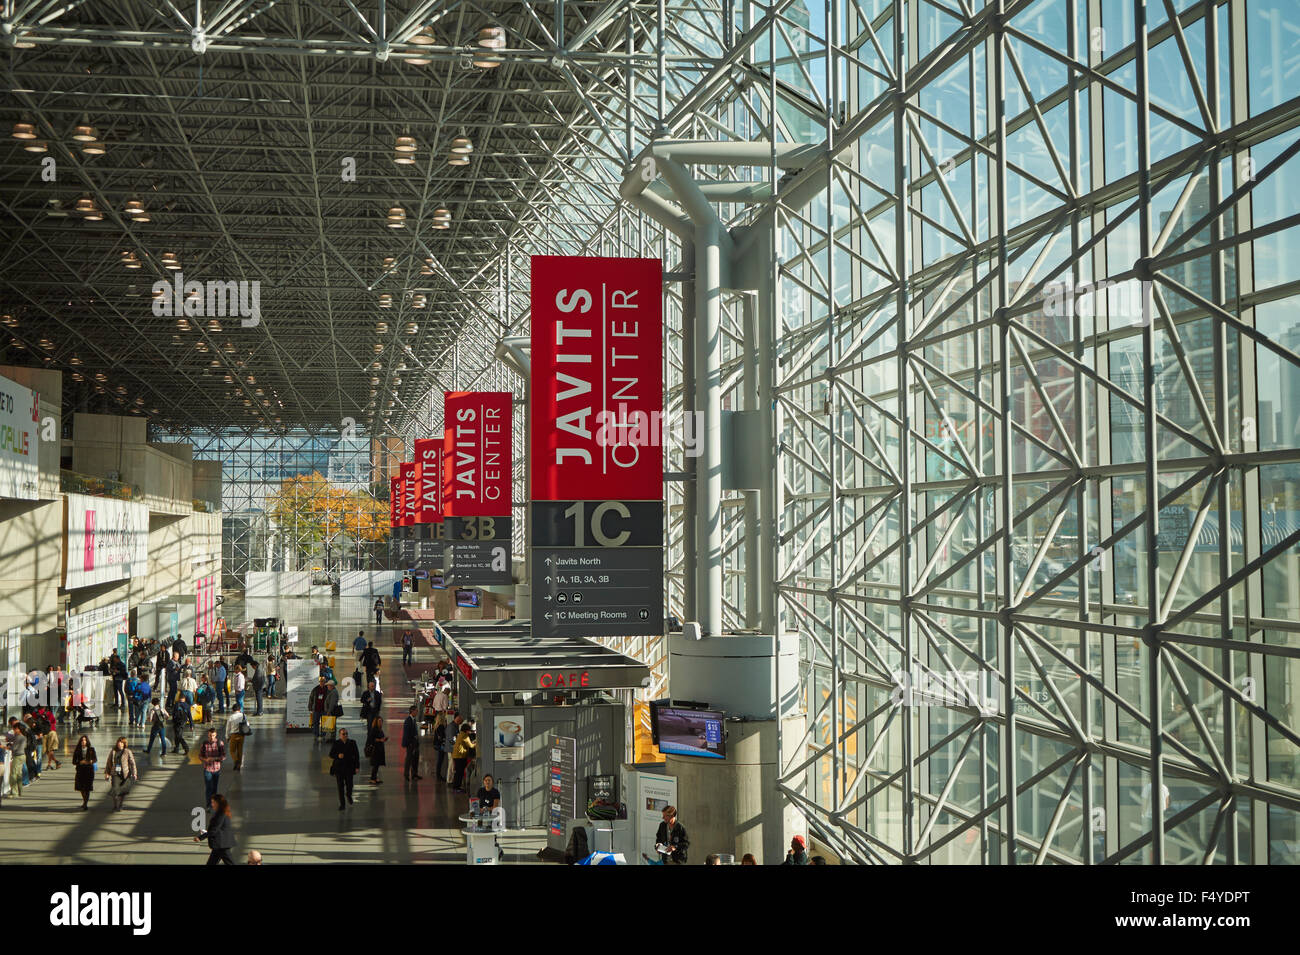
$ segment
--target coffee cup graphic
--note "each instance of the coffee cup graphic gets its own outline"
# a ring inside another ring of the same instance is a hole
[[[497,724],[498,736],[498,741],[501,745],[513,747],[522,744],[522,727],[519,723],[505,719]]]

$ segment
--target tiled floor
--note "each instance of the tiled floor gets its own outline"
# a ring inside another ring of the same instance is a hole
[[[327,744],[316,744],[310,735],[283,731],[283,699],[269,700],[262,717],[250,717],[255,732],[246,742],[243,772],[234,773],[228,760],[221,778],[221,791],[230,799],[238,842],[235,859],[242,863],[249,849],[258,848],[267,863],[306,862],[426,862],[465,864],[465,844],[456,816],[465,811],[466,799],[433,779],[432,767],[422,769],[423,781],[405,784],[402,779],[401,723],[411,699],[400,662],[400,648],[393,646],[391,626],[382,626],[375,641],[384,658],[386,722],[390,738],[382,785],[369,786],[367,761],[356,781],[354,806],[340,813],[334,780],[328,773]],[[121,813],[113,813],[104,778],[98,777],[88,812],[80,811],[80,795],[74,791],[69,754],[77,738],[63,730],[64,766],[26,788],[23,797],[6,797],[0,810],[0,864],[102,864],[147,863],[196,864],[206,861],[207,847],[193,842],[193,810],[203,803],[203,776],[197,760],[196,732],[190,735],[190,758],[143,754],[148,730],[125,730],[126,717],[110,707],[91,739],[99,754],[101,771],[112,742],[125,731],[137,758],[140,776]],[[226,604],[222,609],[231,623],[250,617],[281,616],[299,626],[303,648],[333,639],[339,643],[338,657],[348,657],[358,628],[374,638],[374,621],[365,599],[303,598]],[[534,863],[545,842],[544,830],[506,832],[501,838],[506,863]],[[407,669],[414,678],[440,655],[440,651],[417,647],[415,664]],[[346,715],[339,723],[360,738],[359,703],[345,703]],[[430,743],[421,757],[433,755]]]

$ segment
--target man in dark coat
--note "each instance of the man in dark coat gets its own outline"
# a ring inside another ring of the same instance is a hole
[[[418,774],[419,762],[419,749],[420,739],[417,719],[418,711],[417,705],[411,705],[408,710],[408,714],[404,722],[401,744],[405,751],[404,774],[404,780],[419,780],[424,778]]]
[[[363,722],[367,724],[376,717],[382,715],[383,695],[376,687],[375,681],[371,679],[368,683],[368,689],[362,692],[360,716]]]
[[[330,773],[335,777],[339,795],[339,811],[344,810],[345,804],[352,804],[354,778],[360,767],[360,755],[356,742],[350,738],[347,729],[340,729],[338,738],[332,745],[329,755],[332,761]]]

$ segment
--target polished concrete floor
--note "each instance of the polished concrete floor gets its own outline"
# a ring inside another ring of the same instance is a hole
[[[363,629],[382,651],[388,744],[382,784],[370,786],[367,760],[356,780],[355,805],[338,812],[336,786],[328,771],[328,744],[314,742],[310,733],[286,733],[283,727],[283,698],[267,701],[262,717],[250,717],[255,733],[246,741],[243,772],[234,773],[228,760],[219,787],[231,802],[238,843],[234,858],[242,863],[249,849],[261,851],[265,863],[465,863],[465,843],[456,817],[466,810],[467,798],[434,779],[431,764],[422,768],[423,781],[407,783],[402,780],[401,724],[412,698],[408,683],[443,655],[434,648],[417,648],[415,664],[403,668],[392,625],[376,628],[367,598],[288,598],[279,600],[228,601],[221,609],[230,625],[253,617],[276,616],[298,625],[304,652],[331,639],[337,641],[340,679],[358,629]],[[143,754],[148,729],[125,729],[126,715],[110,708],[91,737],[102,767],[114,740],[125,732],[136,755],[139,777],[121,813],[113,812],[105,781],[98,776],[89,811],[82,812],[68,757],[78,738],[61,727],[64,768],[46,772],[19,797],[6,797],[0,807],[0,864],[130,864],[134,863],[197,864],[206,861],[207,846],[193,842],[193,810],[203,803],[204,781],[197,757],[197,729],[189,735],[190,756]],[[546,839],[544,829],[506,832],[500,838],[507,864],[535,864]],[[361,741],[359,703],[351,702],[339,724]],[[421,760],[433,757],[431,742],[425,742]]]

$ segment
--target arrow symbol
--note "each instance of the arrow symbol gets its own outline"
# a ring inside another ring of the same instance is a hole
[[[547,557],[544,562],[548,565],[552,565],[552,559],[551,557]]]
[[[548,594],[544,596],[544,600],[549,603],[552,599],[551,595]]]
[[[544,619],[548,620],[548,622],[551,618],[551,614],[548,612],[544,614]]]
[[[545,576],[544,581],[548,584],[552,582],[552,578],[549,576]]]

